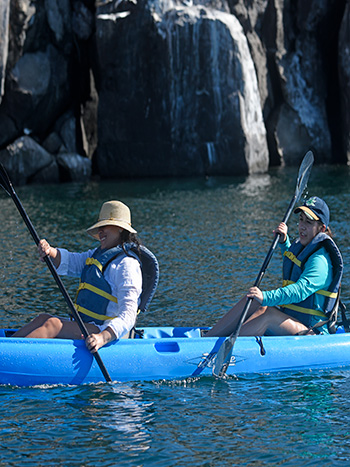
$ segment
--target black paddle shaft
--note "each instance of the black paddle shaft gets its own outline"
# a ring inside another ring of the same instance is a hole
[[[273,242],[266,256],[262,266],[254,284],[255,287],[259,287],[268,266],[279,241],[281,234],[277,233],[274,238]],[[247,301],[236,328],[231,341],[234,343],[240,331],[241,327],[245,320],[247,314],[250,308],[253,298],[249,298]],[[292,212],[295,205],[297,198],[295,194],[291,201],[288,209],[284,217],[282,222],[287,223],[288,220]]]
[[[306,186],[312,167],[314,159],[312,152],[308,151],[304,157],[299,170],[297,184],[294,195],[291,200],[287,210],[282,221],[283,223],[287,223],[296,203],[299,199]],[[280,234],[277,233],[267,254],[256,280],[254,284],[255,287],[259,287],[280,238]],[[230,343],[233,345],[240,331],[241,327],[244,322],[252,302],[254,298],[249,298],[245,306],[235,331],[230,337]]]
[[[0,176],[2,183],[0,184],[5,191],[11,196],[29,231],[37,246],[40,241],[39,237],[32,223],[23,206],[14,189],[6,171],[2,164],[0,164]],[[75,307],[51,259],[49,256],[45,256],[44,259],[62,294],[69,308],[72,315],[78,324],[84,338],[87,338],[89,334],[85,325]],[[97,350],[93,355],[101,370],[107,382],[112,382],[111,378]]]

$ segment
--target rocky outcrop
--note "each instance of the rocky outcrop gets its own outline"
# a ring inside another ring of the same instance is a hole
[[[79,154],[62,153],[55,157],[27,135],[18,139],[9,145],[4,150],[0,151],[0,160],[15,185],[21,185],[34,182],[47,183],[56,183],[60,181],[86,181],[90,179],[91,173],[91,162],[88,158],[80,156]]]
[[[350,162],[350,111],[349,113],[350,105],[350,4],[347,3],[343,17],[339,37],[339,51],[338,55],[339,63],[340,99],[341,106],[340,107],[340,126],[341,130],[339,135],[342,141],[342,147],[346,153],[347,160]]]
[[[98,9],[96,29],[97,50],[102,51],[99,55],[98,68],[102,70],[99,97],[99,143],[97,157],[100,172],[104,177],[112,173],[122,176],[155,176],[262,172],[268,169],[268,155],[265,126],[263,121],[255,69],[241,25],[234,15],[199,6],[155,10],[148,7],[128,11],[128,15],[115,15],[111,4]],[[130,53],[129,43],[133,43],[133,53]],[[134,30],[141,32],[135,37]]]
[[[350,162],[349,49],[349,3],[345,0],[307,0],[300,2],[285,0],[144,0],[107,1],[96,3],[92,0],[3,0],[0,7],[0,117],[0,162],[4,163],[19,183],[84,179],[97,172],[103,177],[128,177],[239,174],[265,172],[269,165],[297,164],[308,149],[313,147],[317,163]],[[33,160],[33,168],[22,174],[23,160]],[[34,146],[45,162],[41,164],[28,148]]]

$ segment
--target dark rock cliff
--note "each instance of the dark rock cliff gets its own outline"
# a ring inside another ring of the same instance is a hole
[[[349,3],[345,0],[182,0],[141,0],[95,2],[91,0],[2,0],[0,7],[0,159],[18,183],[88,179],[93,173],[107,178],[130,177],[241,174],[264,172],[270,165],[297,164],[308,149],[313,147],[317,163],[346,163],[350,161],[349,114]]]

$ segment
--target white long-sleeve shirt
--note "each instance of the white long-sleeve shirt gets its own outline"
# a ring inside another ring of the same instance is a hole
[[[109,302],[105,314],[112,317],[102,325],[94,324],[102,331],[108,327],[112,329],[117,339],[129,332],[135,324],[140,297],[142,290],[142,277],[140,263],[134,258],[121,254],[107,266],[104,276],[111,288],[111,294],[117,298],[119,303]],[[94,249],[81,253],[72,253],[65,249],[60,248],[61,260],[59,267],[57,269],[58,274],[76,277],[80,277],[87,258],[92,256],[95,250]]]

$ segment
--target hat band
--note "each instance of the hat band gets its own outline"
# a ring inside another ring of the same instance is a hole
[[[99,219],[98,222],[107,221],[111,220],[115,222],[122,222],[127,224],[131,226],[131,223],[127,221],[122,219],[110,218],[105,218],[103,219]]]

